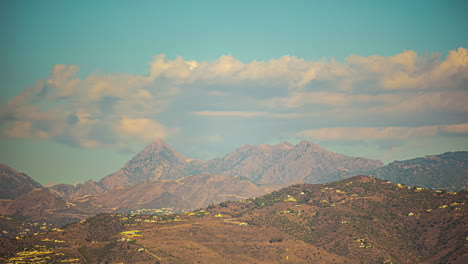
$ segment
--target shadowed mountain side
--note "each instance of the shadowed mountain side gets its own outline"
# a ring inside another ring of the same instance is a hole
[[[0,164],[0,199],[15,199],[35,189],[43,188],[43,186],[24,173],[21,173],[10,167],[6,165]]]
[[[275,189],[283,187],[279,185],[264,186],[256,184],[247,179],[244,179],[240,177],[229,177],[220,175],[202,174],[203,175],[189,176],[178,181],[185,186],[189,186],[191,188],[189,193],[185,191],[179,193],[184,199],[192,202],[195,206],[193,209],[204,207],[211,203],[217,203],[223,201],[231,200],[231,201],[250,198],[265,194]]]
[[[0,209],[1,215],[12,215],[16,213],[21,213],[22,215],[26,215],[37,212],[46,210],[67,208],[66,202],[54,196],[46,190],[42,189],[36,189],[14,200],[2,200],[2,206]]]
[[[174,193],[177,188],[182,188],[179,183],[172,181],[145,181],[132,186],[127,186],[117,187],[99,194],[75,198],[72,202],[82,206],[88,204],[97,205],[101,210],[101,212],[125,212],[136,209],[144,208],[143,206],[148,203],[166,193]]]
[[[450,152],[438,155],[427,156],[403,161],[395,161],[381,168],[371,171],[372,175],[378,178],[389,180],[393,182],[406,184],[410,186],[420,186],[425,188],[448,189],[453,190],[468,189],[468,151],[461,151],[459,152]]]
[[[0,214],[3,215],[13,216],[18,220],[23,220],[28,221],[54,224],[59,226],[63,224],[80,220],[91,216],[95,214],[71,208],[69,204],[63,200],[54,196],[48,191],[44,189],[36,189],[14,200],[0,200]]]
[[[103,193],[92,196],[79,197],[71,202],[78,204],[82,207],[86,204],[92,204],[98,206],[104,212],[125,212],[138,209],[156,209],[164,207],[171,207],[176,211],[192,210],[206,206],[211,203],[215,203],[228,200],[235,200],[244,199],[264,194],[272,190],[272,187],[266,187],[258,186],[248,180],[243,180],[239,178],[233,178],[220,175],[193,175],[184,178],[178,181],[147,181],[131,186],[114,188]]]
[[[164,208],[177,212],[198,209],[214,203],[231,200],[245,199],[265,194],[281,186],[260,186],[239,177],[230,177],[219,175],[192,175],[176,181],[162,180],[146,181],[130,186],[123,186],[95,194],[88,194],[65,201],[61,198],[56,197],[46,189],[38,189],[28,193],[15,200],[0,200],[0,215],[13,216],[17,219],[32,221],[40,221],[62,225],[71,222],[85,219],[100,213],[118,212],[122,213],[140,209],[160,209]],[[61,187],[64,191],[71,189],[68,185],[61,185],[51,189],[54,191]],[[89,181],[85,185],[95,186],[95,182]],[[75,191],[72,195],[78,195]]]
[[[83,184],[78,184],[75,186],[68,184],[61,184],[55,185],[47,189],[52,193],[52,194],[56,196],[66,200],[70,200],[87,195],[93,195],[101,193],[106,190],[101,184],[96,182],[92,180],[89,180]]]
[[[382,167],[372,170],[366,171],[365,174],[369,174],[381,179],[392,181],[392,182],[405,184],[411,186],[418,186],[426,188],[442,189],[455,190],[468,189],[468,151],[460,151],[458,152],[449,152],[438,155],[434,155],[401,161],[396,161]],[[353,173],[345,170],[341,170],[330,176],[330,179],[334,179],[347,178],[353,175]]]

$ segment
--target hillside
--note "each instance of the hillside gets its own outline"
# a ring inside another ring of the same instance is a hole
[[[272,187],[259,186],[245,179],[228,177],[220,175],[213,175],[203,174],[201,175],[192,175],[176,181],[163,180],[159,181],[146,181],[132,186],[120,187],[112,189],[97,195],[88,195],[74,199],[71,202],[80,208],[99,208],[97,212],[117,212],[122,213],[142,209],[159,209],[163,208],[170,209],[174,212],[178,212],[197,209],[208,206],[209,204],[216,203],[227,200],[234,200],[245,199],[265,194],[273,190]]]
[[[23,238],[9,245],[8,253],[3,255],[4,260],[13,263],[34,257],[41,259],[95,263],[115,262],[136,263],[467,263],[468,257],[466,242],[468,223],[467,207],[468,192],[453,193],[408,187],[367,176],[357,176],[352,178],[327,184],[297,184],[260,197],[233,202],[226,202],[190,213],[164,216],[107,214],[97,216],[80,223],[71,224],[61,230]],[[34,248],[43,253],[33,253]]]
[[[100,213],[122,213],[142,210],[148,212],[171,213],[193,210],[224,201],[244,199],[262,195],[273,190],[278,186],[261,186],[239,177],[230,177],[219,175],[204,174],[200,175],[192,175],[176,181],[163,180],[147,181],[130,186],[117,187],[110,190],[92,195],[88,194],[65,201],[61,197],[56,197],[46,189],[40,189],[32,191],[14,200],[0,200],[0,215],[12,217],[17,220],[52,223],[57,226],[72,222],[86,219]]]
[[[427,188],[443,189],[454,190],[467,189],[468,183],[468,151],[461,151],[459,152],[450,152],[438,155],[433,155],[402,161],[396,161],[370,172],[375,177],[413,186],[419,186]]]
[[[47,189],[54,195],[61,198],[67,200],[72,200],[76,198],[88,195],[93,195],[101,193],[107,190],[101,184],[96,182],[92,180],[89,180],[83,184],[80,183],[76,185],[64,184],[58,184],[53,186]]]
[[[94,214],[90,212],[85,212],[76,208],[72,208],[70,204],[61,199],[54,196],[48,191],[44,189],[37,189],[25,194],[18,198],[13,200],[8,200],[6,199],[0,200],[0,215],[12,217],[16,220],[23,220],[29,222],[37,222],[51,224],[58,226],[71,222],[90,217]]]
[[[249,178],[256,182],[263,184],[285,184],[300,183],[306,180],[310,183],[320,183],[329,182],[337,179],[328,176],[339,170],[346,170],[354,175],[383,166],[381,161],[346,156],[328,151],[320,146],[304,140],[299,143],[295,146],[287,142],[272,146],[266,144],[255,146],[246,145],[227,155],[225,157],[211,160],[202,165],[200,170],[225,175],[232,176],[237,175]]]
[[[15,199],[35,189],[43,188],[43,186],[24,173],[21,173],[10,167],[2,164],[0,164],[0,199]]]

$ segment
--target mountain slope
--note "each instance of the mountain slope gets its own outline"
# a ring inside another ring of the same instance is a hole
[[[272,146],[266,144],[255,146],[246,145],[229,154],[222,158],[211,160],[201,166],[201,170],[205,172],[221,174],[231,176],[236,175],[249,178],[256,182],[263,184],[289,184],[303,182],[314,183],[327,182],[338,179],[328,177],[332,174],[341,169],[346,170],[355,175],[363,172],[383,166],[381,161],[362,158],[351,157],[331,152],[317,145],[307,141],[302,141],[294,146],[287,142]]]
[[[468,183],[468,151],[461,151],[459,152],[450,152],[438,155],[427,156],[403,161],[396,161],[370,172],[375,177],[413,186],[415,185],[427,188],[444,189],[458,190],[463,189],[467,189]]]
[[[35,189],[14,200],[5,200],[7,199],[0,200],[0,215],[5,216],[10,216],[17,220],[32,222],[36,222],[52,224],[56,226],[60,226],[64,224],[81,220],[92,216],[95,214],[88,213],[76,208],[71,207],[70,204],[61,199],[54,196],[46,189]]]
[[[357,176],[352,178],[327,184],[298,184],[252,199],[224,203],[189,213],[169,216],[105,214],[97,216],[80,223],[71,224],[64,228],[64,232],[52,232],[36,236],[27,237],[10,246],[10,254],[4,255],[5,262],[19,256],[27,256],[34,247],[48,250],[50,259],[60,261],[75,259],[80,262],[117,263],[338,263],[468,263],[468,256],[466,246],[468,215],[468,192],[451,193],[406,187],[367,176]],[[62,241],[59,248],[53,240]]]
[[[89,180],[83,184],[78,184],[75,186],[68,184],[60,184],[47,188],[54,196],[59,197],[66,200],[72,200],[76,198],[88,195],[93,195],[101,193],[106,190],[101,184],[96,182],[92,180]]]
[[[70,201],[80,207],[85,208],[89,205],[93,205],[99,207],[101,212],[126,212],[139,209],[152,209],[171,208],[175,211],[184,211],[198,209],[213,203],[229,200],[235,200],[244,199],[264,194],[272,190],[272,187],[259,186],[249,181],[244,179],[228,177],[220,175],[212,175],[205,174],[201,175],[192,175],[176,181],[163,180],[149,181],[142,182],[132,186],[125,186],[112,189],[100,194],[80,197]]]
[[[12,168],[2,164],[0,164],[0,199],[15,199],[35,189],[42,188],[44,187],[25,174],[19,172]]]
[[[140,152],[128,162],[127,162],[123,168],[116,172],[103,178],[99,183],[107,189],[111,189],[118,186],[128,185],[132,185],[149,180],[176,180],[189,175],[192,167],[197,166],[201,161],[190,159],[174,150],[173,148],[161,140],[159,139],[153,142]]]

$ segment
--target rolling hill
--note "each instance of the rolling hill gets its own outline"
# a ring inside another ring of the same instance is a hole
[[[461,151],[459,152],[450,152],[438,155],[433,155],[402,161],[396,161],[370,172],[375,177],[392,181],[392,182],[401,183],[412,186],[419,186],[427,188],[454,190],[467,189],[468,183],[468,151]]]
[[[188,213],[173,215],[142,215],[102,214],[82,222],[68,225],[60,230],[26,237],[8,245],[8,253],[2,255],[4,261],[13,263],[20,258],[24,261],[34,257],[50,261],[66,261],[78,263],[239,263],[466,263],[468,259],[466,243],[468,216],[467,212],[468,193],[464,191],[456,193],[409,187],[381,180],[368,176],[358,176],[326,184],[298,184],[255,198],[222,203]]]

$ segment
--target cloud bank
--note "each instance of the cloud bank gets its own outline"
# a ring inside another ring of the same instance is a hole
[[[268,61],[253,61],[245,64],[231,56],[222,56],[213,61],[193,61],[178,57],[171,60],[162,55],[155,56],[149,65],[147,74],[137,75],[121,73],[117,74],[94,73],[84,78],[76,77],[80,67],[73,65],[56,65],[48,77],[29,87],[0,107],[1,137],[13,139],[47,139],[78,147],[89,148],[109,147],[122,149],[132,142],[144,144],[156,138],[188,138],[195,130],[202,135],[204,126],[214,127],[219,122],[236,122],[242,126],[241,120],[252,119],[268,127],[280,121],[283,125],[274,131],[269,131],[271,137],[297,137],[326,141],[408,139],[420,137],[450,136],[465,136],[468,132],[468,50],[464,48],[450,51],[444,58],[439,54],[418,54],[413,51],[406,51],[396,55],[387,57],[375,55],[366,57],[351,55],[342,62],[331,60],[308,61],[297,57],[286,56]],[[206,131],[206,140],[220,142],[223,129],[218,129],[215,136]],[[200,122],[191,121],[194,117]]]

